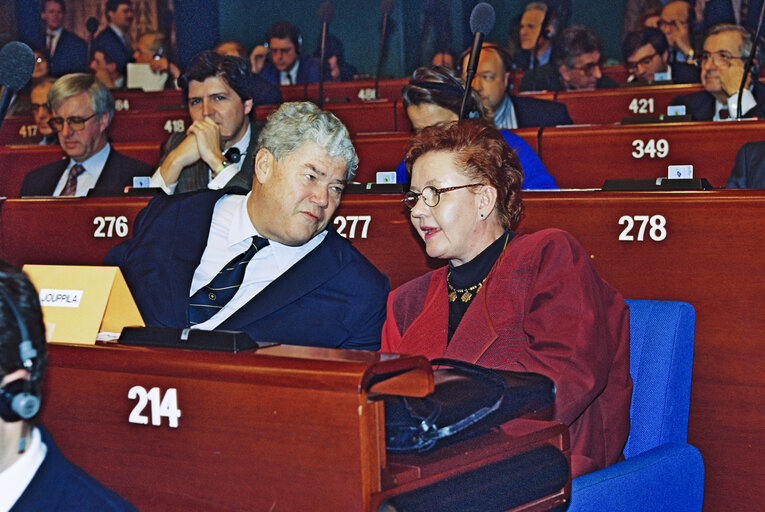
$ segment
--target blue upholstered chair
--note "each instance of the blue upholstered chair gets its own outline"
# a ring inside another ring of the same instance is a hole
[[[574,479],[572,483],[572,497],[569,512],[578,511],[701,511],[703,497],[704,467],[700,452],[686,442],[689,410],[695,317],[695,313],[690,303],[644,300],[627,300],[630,310],[630,371],[634,386],[630,412],[631,422],[630,432],[624,452],[625,460],[609,467]]]

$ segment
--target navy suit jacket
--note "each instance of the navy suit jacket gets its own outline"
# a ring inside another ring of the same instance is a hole
[[[707,0],[704,10],[704,29],[720,23],[736,23],[733,8],[731,4],[731,0]],[[753,30],[756,30],[759,14],[762,7],[762,0],[749,0],[748,13],[742,24]]]
[[[253,340],[323,347],[374,350],[379,349],[389,284],[386,276],[382,274],[346,240],[330,228],[323,242],[222,323],[217,329],[247,332]],[[120,267],[147,326],[156,327],[184,328],[188,326],[187,310],[192,279],[207,244],[214,206],[223,195],[229,193],[246,193],[244,189],[231,188],[217,191],[209,190],[155,198],[139,214],[135,220],[132,239],[119,244],[107,254],[104,264]]]
[[[319,64],[318,59],[301,55],[299,58],[299,64],[296,84],[313,83],[318,82],[320,77],[319,70]],[[280,85],[280,71],[274,66],[272,62],[267,62],[261,71],[258,75],[274,85]],[[330,81],[325,77],[325,80]]]
[[[725,186],[727,188],[740,188],[765,189],[765,141],[747,142],[738,150],[734,166]]]
[[[709,93],[705,91],[698,92],[680,96],[674,98],[671,103],[673,105],[686,105],[686,114],[690,114],[693,121],[712,121],[714,117],[716,101],[714,97]],[[747,118],[754,117],[765,118],[765,85],[756,81],[753,91],[754,98],[757,103],[755,107],[744,113],[742,117]]]
[[[283,99],[281,91],[279,87],[269,82],[259,75],[257,74],[250,74],[250,77],[254,106],[265,105],[277,105],[281,104]]]
[[[81,469],[67,460],[60,451],[47,431],[38,425],[42,439],[48,449],[41,465],[19,500],[11,507],[10,512],[38,511],[61,512],[75,510],[85,512],[132,512],[138,510],[121,497],[98,482]]]
[[[565,104],[553,101],[524,96],[510,95],[511,100],[513,104],[519,128],[546,126],[567,125],[573,124],[572,120]]]
[[[119,72],[126,77],[126,64],[132,60],[132,48],[128,48],[120,37],[108,24],[96,37],[94,41],[94,50],[99,50],[110,56],[115,63]]]
[[[101,174],[93,190],[99,190],[107,192],[122,189],[126,186],[132,186],[133,182],[132,178],[136,176],[151,176],[156,169],[146,163],[121,154],[112,147]],[[52,196],[59,181],[70,161],[66,158],[40,167],[29,172],[24,178],[21,189],[20,196]]]
[[[63,29],[53,56],[49,57],[50,75],[57,77],[70,73],[80,72],[87,73],[88,68],[87,44],[82,38],[71,32]]]

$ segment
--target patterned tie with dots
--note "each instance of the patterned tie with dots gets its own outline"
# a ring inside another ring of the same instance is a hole
[[[256,252],[269,244],[268,240],[259,236],[254,236],[248,249],[234,258],[220,270],[216,276],[209,283],[198,290],[190,297],[188,311],[189,327],[206,321],[219,311],[231,300],[242,283],[247,265]]]

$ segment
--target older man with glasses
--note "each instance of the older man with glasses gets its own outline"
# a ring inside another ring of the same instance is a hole
[[[753,67],[746,72],[745,65],[754,50],[754,42],[752,33],[743,26],[730,24],[720,24],[711,28],[704,43],[703,51],[697,60],[701,70],[701,81],[704,91],[676,97],[672,100],[672,105],[685,105],[687,114],[697,121],[716,121],[739,117],[765,117],[765,86],[757,80],[763,57],[761,47],[757,52]],[[742,93],[739,101],[739,88],[747,72]],[[741,105],[742,116],[737,116],[739,102]]]
[[[134,176],[150,176],[154,170],[148,164],[122,155],[112,148],[108,141],[107,131],[114,112],[114,100],[106,87],[91,75],[78,73],[63,76],[55,82],[48,93],[47,100],[52,115],[48,120],[48,124],[58,135],[58,141],[68,158],[42,166],[29,172],[22,183],[21,196],[85,196],[91,188],[103,192],[120,190],[132,185]]]

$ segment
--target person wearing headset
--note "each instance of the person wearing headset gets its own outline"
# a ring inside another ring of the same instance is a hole
[[[67,510],[116,512],[136,510],[131,504],[68,461],[58,449],[50,433],[33,420],[41,407],[40,392],[47,359],[47,348],[44,325],[37,292],[27,277],[19,270],[0,260],[0,490],[0,509],[12,512],[46,510]]]
[[[757,55],[753,66],[744,84],[741,101],[742,118],[765,117],[765,85],[756,80],[762,61],[762,51],[755,47],[753,35],[748,29],[740,25],[728,24],[720,24],[711,28],[707,35],[702,52],[698,59],[701,69],[701,81],[704,91],[678,96],[672,100],[671,105],[685,105],[687,113],[696,121],[718,121],[737,117],[740,84],[744,76],[745,66],[753,51],[757,50]]]
[[[302,55],[302,38],[297,27],[286,21],[281,21],[271,26],[266,34],[266,38],[272,58],[271,62],[266,62],[259,74],[274,85],[287,85],[319,82],[320,65],[317,59]]]
[[[521,17],[519,30],[520,50],[513,56],[513,63],[517,69],[527,70],[549,63],[552,52],[553,41],[556,36],[558,20],[557,15],[554,11],[549,9],[548,5],[543,2],[530,2]]]

